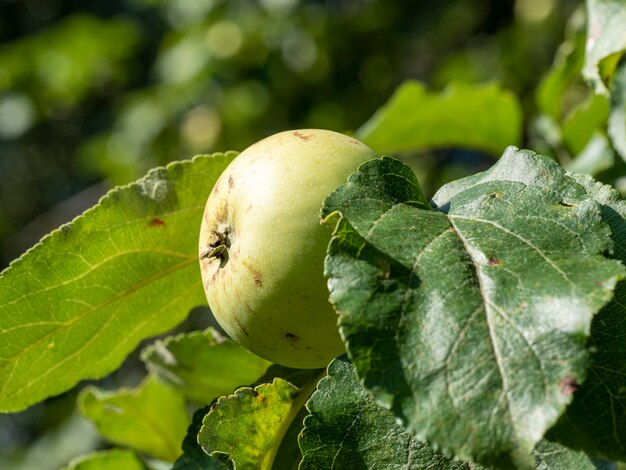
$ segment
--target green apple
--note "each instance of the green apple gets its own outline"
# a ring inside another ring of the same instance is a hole
[[[278,133],[252,145],[234,159],[217,181],[208,199],[203,217],[199,242],[200,260],[203,282],[210,308],[223,329],[236,341],[259,356],[281,365],[300,368],[316,368],[326,366],[329,361],[344,351],[344,345],[338,333],[336,313],[328,301],[328,292],[323,273],[324,257],[331,234],[328,228],[320,224],[319,211],[325,197],[346,179],[362,162],[379,157],[374,151],[351,137],[325,130],[310,129]]]

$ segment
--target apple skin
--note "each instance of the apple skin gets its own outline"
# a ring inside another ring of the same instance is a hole
[[[327,130],[307,129],[279,133],[262,140],[248,148],[235,158],[218,179],[207,201],[202,222],[199,244],[202,278],[209,305],[216,319],[230,337],[254,353],[277,364],[298,368],[323,368],[335,357],[344,352],[344,345],[338,333],[337,316],[328,300],[328,291],[323,274],[324,257],[332,232],[320,224],[319,211],[325,197],[338,186],[363,162],[379,157],[374,151],[355,139]]]

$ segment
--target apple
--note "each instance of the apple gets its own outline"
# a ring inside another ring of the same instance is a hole
[[[202,221],[199,244],[202,279],[209,305],[216,319],[229,336],[252,352],[277,364],[298,368],[320,368],[344,351],[344,345],[338,333],[336,313],[328,301],[328,292],[323,273],[324,258],[332,231],[320,224],[319,213],[323,200],[363,162],[379,157],[374,151],[353,138],[327,130],[308,129],[278,133],[254,144],[237,156],[218,179],[207,201]]]

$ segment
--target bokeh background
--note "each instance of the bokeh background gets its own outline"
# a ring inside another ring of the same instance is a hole
[[[519,96],[527,117],[535,113],[537,85],[552,63],[571,16],[582,4],[575,0],[113,0],[0,0],[0,269],[5,267],[50,230],[88,209],[112,186],[133,181],[152,167],[200,153],[243,149],[262,137],[290,128],[317,127],[350,132],[362,125],[405,79],[418,79],[437,91],[453,81],[476,83],[496,81]],[[54,468],[73,456],[103,445],[91,427],[73,415],[74,391],[18,414],[0,416],[0,462],[11,462],[11,468]],[[476,152],[459,154],[467,157],[462,172],[472,173],[494,161]],[[435,149],[429,157],[442,167],[459,156],[454,149]],[[423,184],[428,188],[444,181],[431,171]],[[133,372],[132,359],[113,379]],[[533,143],[532,126],[526,123],[525,144]]]
[[[0,267],[4,267],[46,233],[90,206],[111,186],[133,181],[151,167],[199,153],[242,149],[266,135],[289,128],[317,127],[350,132],[366,121],[404,79],[420,79],[436,90],[453,80],[476,82],[495,80],[519,95],[525,108],[534,107],[533,92],[563,38],[566,21],[580,2],[568,0],[479,0],[427,1],[339,0],[335,1],[263,0],[1,0],[0,5]]]

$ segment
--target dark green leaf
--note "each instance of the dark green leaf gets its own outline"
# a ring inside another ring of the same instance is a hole
[[[388,103],[378,110],[376,114],[357,131],[357,137],[379,153],[394,153],[444,147],[461,147],[479,149],[498,156],[507,145],[518,144],[521,138],[522,124],[522,110],[516,96],[494,84],[474,85],[459,83],[453,84],[440,93],[428,92],[420,82],[408,81],[399,87]],[[477,110],[489,110],[489,112],[477,112]]]
[[[163,384],[155,376],[148,376],[145,381],[135,389],[123,389],[112,392],[103,392],[93,387],[85,388],[79,396],[78,403],[81,412],[95,423],[101,434],[112,442],[138,450],[154,457],[168,461],[174,461],[181,453],[180,445],[187,429],[189,421],[184,398],[178,392]]]
[[[142,359],[146,362],[148,369],[155,373],[165,382],[178,389],[187,397],[198,404],[210,404],[216,397],[233,392],[236,387],[250,384],[264,373],[270,363],[254,355],[232,341],[221,337],[214,329],[208,329],[203,332],[198,331],[156,341],[142,352]]]
[[[583,70],[584,77],[589,80],[597,92],[606,92],[606,85],[612,76],[621,55],[626,49],[626,2],[622,0],[587,0],[588,22],[588,28],[585,63]]]
[[[532,450],[571,400],[574,386],[584,378],[587,365],[585,345],[593,315],[610,300],[614,286],[624,272],[622,265],[600,255],[611,248],[610,231],[601,218],[599,205],[552,160],[510,147],[491,170],[444,186],[432,200],[438,210],[424,207],[419,186],[406,176],[407,168],[389,157],[366,163],[326,201],[325,214],[338,210],[342,213],[329,248],[326,267],[332,301],[340,315],[340,328],[360,378],[381,404],[391,409],[419,439],[432,442],[458,458],[505,466],[533,467]]]
[[[238,469],[254,468],[262,470],[271,469],[275,461],[276,455],[289,428],[309,397],[321,375],[320,370],[312,370],[307,383],[301,389],[280,378],[276,378],[271,384],[262,384],[254,388],[246,387],[239,389],[232,395],[218,399],[204,419],[202,427],[198,435],[198,442],[207,453],[215,457],[226,454],[231,457]]]
[[[586,380],[576,392],[572,404],[567,408],[567,412],[550,432],[549,437],[571,447],[581,449],[593,456],[626,461],[626,282],[622,281],[617,286],[614,299],[595,316],[591,328],[591,338],[589,347],[592,352],[592,361],[590,371]],[[622,201],[619,194],[609,186],[596,182],[588,176],[573,175],[577,180],[602,206],[602,216],[611,229],[615,247],[614,257],[626,263],[626,202]]]
[[[537,470],[596,470],[596,468],[590,459],[584,453],[575,451],[561,445],[544,440],[539,443],[534,452]]]
[[[185,318],[191,308],[205,302],[197,259],[197,236],[206,199],[216,179],[235,155],[198,156],[192,161],[179,162],[153,170],[145,177],[130,185],[112,190],[98,205],[48,236],[6,270],[0,278],[0,411],[17,411],[45,398],[69,389],[82,379],[102,377],[117,367],[142,339],[168,330]]]
[[[304,456],[300,470],[316,470],[324,468],[353,470],[376,469],[394,470],[407,469],[425,469],[442,470],[483,468],[451,460],[436,452],[429,446],[416,440],[398,423],[392,413],[378,405],[366,390],[359,384],[353,367],[344,355],[333,361],[328,368],[328,376],[319,382],[318,388],[306,405],[310,413],[304,421],[305,427],[301,435],[300,443]]]
[[[186,436],[183,441],[182,447],[183,453],[174,464],[171,470],[232,470],[232,464],[226,464],[204,452],[198,442],[197,437],[202,425],[202,421],[209,411],[210,407],[206,406],[197,410],[194,414]]]

